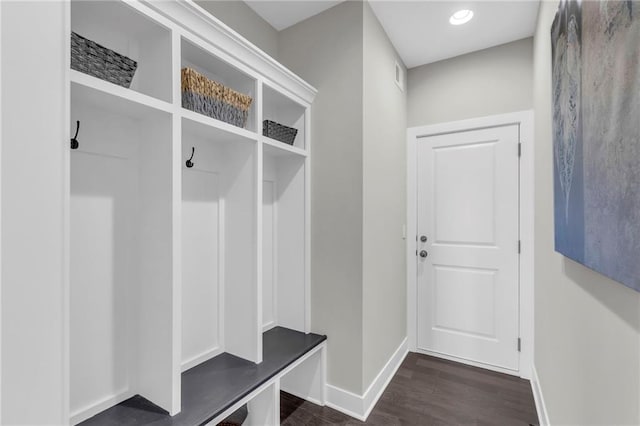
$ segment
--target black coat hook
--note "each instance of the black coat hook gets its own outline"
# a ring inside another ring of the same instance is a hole
[[[195,147],[192,147],[192,152],[191,156],[186,162],[186,166],[187,168],[191,168],[195,165],[194,164],[192,161],[192,160],[194,156],[195,151]]]
[[[77,138],[79,132],[80,122],[78,119],[77,124],[77,126],[75,134],[73,138],[72,137],[70,142],[71,144],[71,149],[78,149],[79,145]]]

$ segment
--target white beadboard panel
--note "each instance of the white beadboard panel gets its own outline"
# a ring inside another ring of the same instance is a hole
[[[219,174],[184,167],[182,178],[182,360],[183,368],[191,366],[194,359],[200,360],[207,354],[215,353],[220,346],[220,331],[221,325],[219,307],[221,302],[220,291],[221,284],[220,267],[220,207]]]

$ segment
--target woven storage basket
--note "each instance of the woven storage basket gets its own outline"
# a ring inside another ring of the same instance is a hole
[[[181,72],[182,96],[182,106],[193,111],[234,125],[238,127],[244,127],[248,118],[249,110],[253,100],[250,96],[237,92],[215,81],[209,79],[191,68],[183,68]]]
[[[129,88],[133,77],[137,68],[137,62],[129,58],[111,50],[97,43],[72,32],[71,35],[71,68],[76,70],[124,87]]]
[[[286,126],[273,121],[267,120],[263,120],[263,135],[291,145],[293,145],[296,136],[298,131],[297,129]]]

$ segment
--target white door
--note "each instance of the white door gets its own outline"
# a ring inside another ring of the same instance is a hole
[[[518,154],[519,132],[518,124],[419,138],[417,143],[418,163],[418,258],[417,345],[419,349],[436,354],[441,354],[510,370],[518,370],[519,290],[518,267],[519,258],[518,251],[518,196],[519,165]]]

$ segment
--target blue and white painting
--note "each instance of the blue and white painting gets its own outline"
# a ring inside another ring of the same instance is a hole
[[[562,1],[552,27],[553,135],[555,247],[558,252],[640,292],[640,2],[628,1],[571,1]]]

